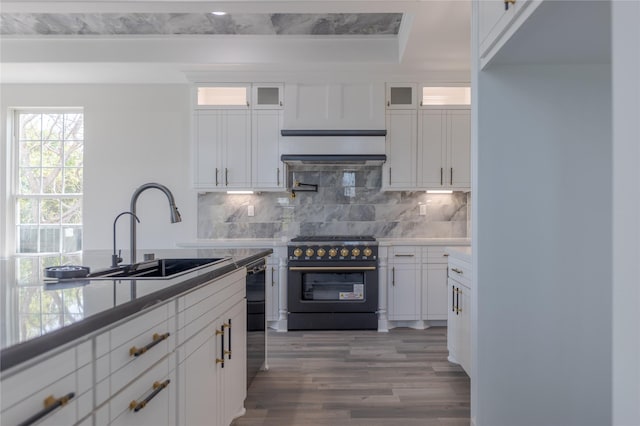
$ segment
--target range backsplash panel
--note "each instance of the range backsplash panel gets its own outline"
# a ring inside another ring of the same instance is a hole
[[[198,238],[289,238],[299,235],[373,235],[378,238],[467,238],[469,229],[468,222],[471,194],[462,192],[450,194],[427,194],[423,191],[409,192],[381,192],[382,169],[378,167],[362,167],[354,169],[320,166],[305,166],[304,169],[289,171],[289,183],[296,181],[307,184],[318,185],[318,192],[304,191],[305,187],[301,187],[295,198],[291,198],[289,193],[267,193],[248,195],[228,195],[224,193],[201,193],[198,198]],[[249,205],[254,207],[255,216],[248,216]],[[420,205],[426,205],[426,215],[420,215]]]

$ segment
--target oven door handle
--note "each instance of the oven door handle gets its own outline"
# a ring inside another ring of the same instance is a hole
[[[374,266],[363,266],[357,267],[359,266],[345,267],[333,267],[329,266],[325,267],[304,267],[290,266],[289,269],[291,271],[303,271],[307,272],[320,271],[375,271],[377,268]]]

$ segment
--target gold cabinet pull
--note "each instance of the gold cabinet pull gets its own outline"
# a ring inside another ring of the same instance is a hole
[[[139,402],[135,400],[131,401],[129,405],[129,409],[135,412],[137,412],[141,410],[156,396],[164,389],[169,385],[170,381],[168,378],[165,382],[157,382],[159,381],[154,382],[152,386],[153,390],[145,399]]]
[[[69,400],[75,397],[75,392],[71,392],[59,398],[55,398],[52,394],[43,400],[44,409],[40,411],[19,424],[18,426],[28,426],[33,424],[50,413],[58,408],[63,406],[67,404]]]
[[[158,344],[162,341],[167,339],[171,335],[168,332],[163,334],[154,333],[152,337],[153,341],[145,346],[140,348],[136,348],[135,346],[131,347],[129,351],[130,356],[137,357],[145,353],[150,349]]]

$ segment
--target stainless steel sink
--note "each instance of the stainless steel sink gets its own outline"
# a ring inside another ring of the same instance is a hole
[[[225,258],[175,258],[157,259],[138,263],[131,265],[125,265],[89,274],[85,278],[97,280],[102,279],[142,279],[153,280],[174,278],[203,268],[223,263],[231,258],[227,257]]]

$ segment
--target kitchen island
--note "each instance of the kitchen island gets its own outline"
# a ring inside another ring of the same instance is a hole
[[[197,406],[201,406],[199,415],[209,417],[212,424],[228,425],[232,418],[242,413],[246,385],[246,313],[245,266],[272,253],[272,249],[245,249],[183,250],[155,250],[155,258],[223,258],[223,261],[172,278],[44,281],[42,272],[44,259],[37,257],[15,257],[2,261],[3,301],[2,329],[2,423],[7,425],[20,423],[51,410],[34,424],[190,424]],[[82,263],[94,272],[109,265],[110,253],[106,251],[83,252]],[[195,370],[210,388],[207,404],[198,404],[197,392],[189,389],[191,382],[186,380]],[[203,358],[198,352],[201,346],[213,354]],[[156,398],[154,411],[143,408]],[[223,386],[230,391],[216,395],[215,390]]]

